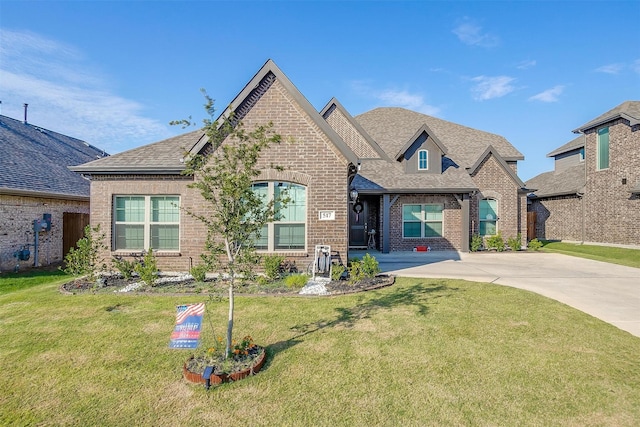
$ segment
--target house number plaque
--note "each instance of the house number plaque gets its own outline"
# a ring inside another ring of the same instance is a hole
[[[323,210],[319,211],[319,220],[335,220],[335,211],[326,210]]]

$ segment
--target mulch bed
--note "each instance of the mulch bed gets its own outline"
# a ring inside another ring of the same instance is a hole
[[[189,294],[209,294],[226,296],[229,286],[223,281],[208,281],[204,283],[196,283],[192,278],[165,283],[158,283],[152,287],[142,286],[134,290],[122,292],[124,288],[138,282],[138,278],[125,279],[118,275],[102,276],[97,281],[90,281],[85,278],[76,279],[60,286],[60,291],[67,294],[90,293],[109,293],[120,292],[130,294],[176,294],[180,295]],[[325,287],[330,295],[341,295],[378,289],[392,285],[395,279],[393,276],[379,275],[373,278],[362,280],[353,284],[344,280],[328,282]],[[237,286],[234,294],[248,296],[271,295],[293,296],[298,295],[299,289],[294,290],[284,287],[277,287],[251,285],[247,286]]]

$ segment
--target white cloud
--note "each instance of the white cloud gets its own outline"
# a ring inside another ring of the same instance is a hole
[[[87,61],[82,53],[73,47],[41,36],[31,32],[0,30],[0,37],[4,41],[0,46],[0,90],[2,94],[2,114],[16,118],[22,118],[23,103],[29,103],[29,121],[42,127],[84,140],[112,154],[143,143],[171,136],[169,127],[143,115],[144,106],[134,101],[118,96],[109,89],[107,79]]]
[[[546,90],[529,98],[529,100],[532,100],[544,102],[557,102],[564,89],[565,86],[561,85],[558,85]]]
[[[597,72],[600,72],[610,74],[619,74],[625,67],[625,65],[621,63],[612,63],[614,64],[610,64],[602,66],[596,69]]]
[[[498,37],[483,31],[482,27],[473,20],[465,16],[461,21],[452,31],[458,38],[462,42],[468,45],[484,47],[493,47],[499,44],[499,39]]]
[[[516,65],[516,68],[519,69],[528,69],[534,67],[537,63],[537,61],[535,60],[524,60],[526,61],[522,61]]]
[[[640,59],[636,59],[631,65],[631,68],[635,73],[640,74]]]
[[[485,100],[502,97],[514,91],[516,87],[512,84],[517,79],[507,76],[497,76],[493,77],[485,76],[478,76],[470,79],[477,84],[471,89],[475,99],[480,101]]]
[[[422,94],[412,93],[406,90],[390,89],[384,89],[382,90],[374,89],[366,82],[358,81],[352,83],[352,88],[362,96],[372,98],[378,101],[381,101],[383,106],[390,106],[401,107],[429,115],[437,115],[441,109],[434,106],[427,104]]]

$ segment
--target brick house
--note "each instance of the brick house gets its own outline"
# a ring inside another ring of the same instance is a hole
[[[555,160],[554,170],[539,175],[526,182],[527,186],[535,190],[530,196],[529,211],[536,213],[536,234],[538,238],[560,240],[632,245],[640,245],[640,101],[626,101],[573,131],[581,135],[547,155]]]
[[[67,168],[106,156],[104,152],[80,140],[27,123],[25,105],[25,120],[21,121],[0,115],[0,144],[2,151],[0,158],[0,272],[35,265],[45,265],[61,261],[70,247],[74,246],[81,234],[83,226],[88,223],[90,182]],[[19,259],[26,258],[26,250],[30,259]]]
[[[380,108],[353,118],[334,98],[318,113],[276,65],[269,59],[221,115],[233,112],[248,129],[270,121],[284,140],[261,157],[262,172],[255,187],[269,195],[288,187],[295,201],[288,209],[284,220],[270,224],[257,245],[265,253],[280,253],[303,264],[311,259],[316,244],[330,245],[335,254],[345,263],[350,248],[372,246],[384,252],[410,250],[420,246],[467,251],[472,233],[492,234],[499,231],[506,237],[514,237],[526,227],[526,193],[523,182],[517,177],[517,161],[524,158],[504,137],[473,129],[400,108]],[[204,213],[200,195],[187,186],[192,178],[181,175],[185,152],[195,153],[207,149],[208,142],[202,131],[198,130],[72,168],[91,177],[91,224],[104,224],[111,247],[107,256],[114,254],[132,255],[150,247],[155,249],[161,269],[185,271],[197,260],[204,246],[205,229],[202,225],[173,206],[177,204],[195,212]],[[273,164],[285,167],[282,171],[269,168]]]

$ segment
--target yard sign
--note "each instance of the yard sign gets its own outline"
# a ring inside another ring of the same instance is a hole
[[[184,305],[177,306],[176,321],[175,327],[170,340],[169,348],[196,348],[198,345],[202,324],[202,320],[205,308],[205,303],[198,303],[200,304]]]

